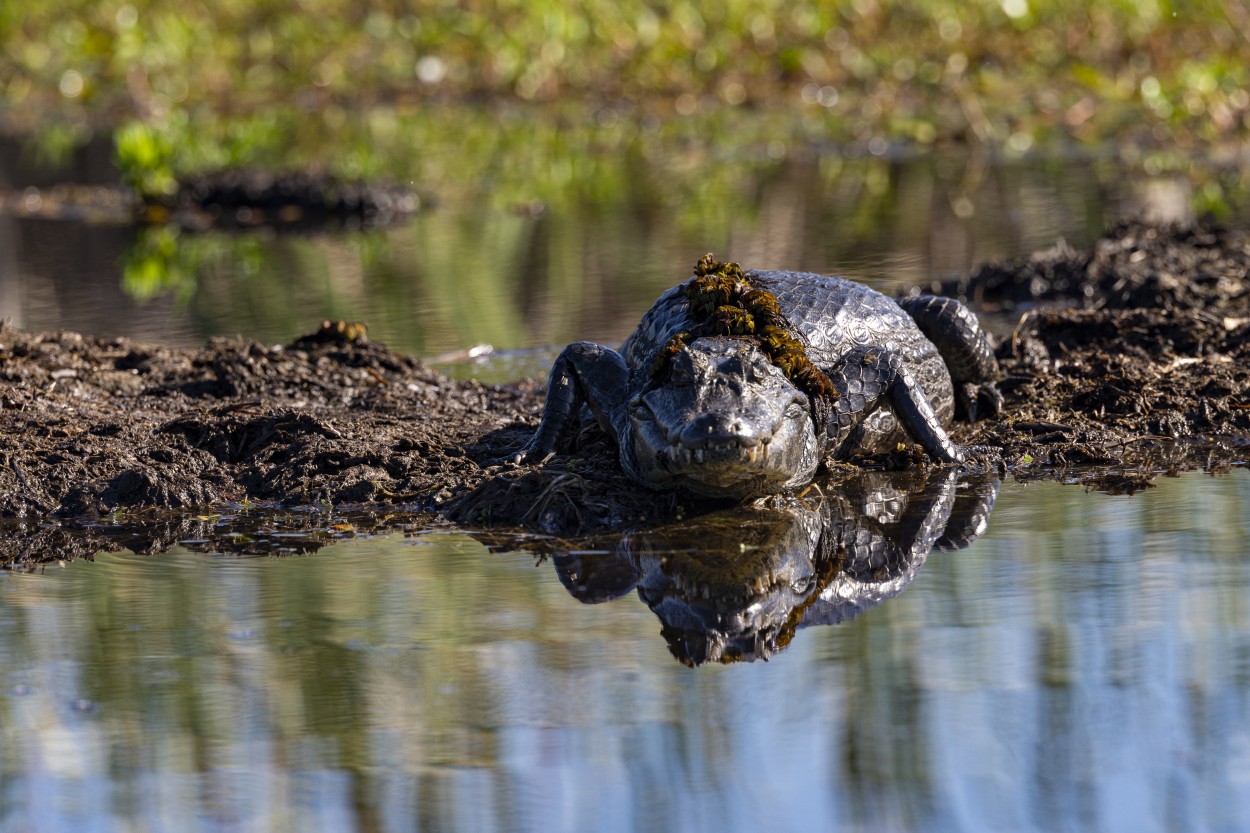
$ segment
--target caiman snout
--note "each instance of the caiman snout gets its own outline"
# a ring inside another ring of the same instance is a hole
[[[733,413],[712,412],[699,415],[679,427],[674,436],[670,436],[669,441],[691,449],[735,445],[742,447],[748,447],[756,445],[768,439],[758,425]]]

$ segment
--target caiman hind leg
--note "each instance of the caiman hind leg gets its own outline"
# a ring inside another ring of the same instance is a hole
[[[834,459],[845,459],[853,454],[863,433],[863,421],[883,404],[887,403],[906,432],[939,462],[960,463],[966,459],[966,451],[950,439],[923,390],[898,353],[874,347],[857,347],[827,372],[838,395],[822,407],[829,408],[829,414],[817,416],[833,440]]]
[[[625,403],[629,372],[622,355],[611,349],[591,342],[576,342],[565,348],[557,358],[550,373],[545,404],[541,421],[533,437],[513,458],[514,462],[543,462],[554,454],[561,439],[576,423],[581,406],[585,403],[602,428],[619,441],[626,421]]]
[[[987,337],[973,313],[959,301],[945,296],[921,295],[897,301],[899,305],[912,317],[921,331],[937,348],[951,376],[955,392],[956,418],[971,422],[997,415],[1001,410],[1003,397],[994,384],[999,376],[998,366]]]

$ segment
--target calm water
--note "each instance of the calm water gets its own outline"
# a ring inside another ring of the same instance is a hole
[[[1133,497],[1109,497],[1058,484],[1004,485],[986,533],[964,551],[931,554],[901,593],[840,624],[803,627],[771,661],[686,668],[669,653],[656,616],[633,592],[599,605],[573,599],[549,562],[525,553],[492,553],[468,535],[447,531],[334,544],[309,557],[243,559],[174,550],[162,555],[105,554],[31,575],[0,575],[0,829],[16,831],[147,830],[717,830],[1084,831],[1245,830],[1250,818],[1250,478],[1243,468],[1223,477],[1188,474]]]
[[[309,235],[178,233],[172,229],[83,224],[0,214],[0,317],[26,329],[70,329],[101,336],[129,336],[163,344],[198,345],[218,334],[282,343],[314,329],[324,317],[369,322],[371,337],[402,351],[428,358],[486,343],[505,351],[588,339],[619,343],[662,290],[687,277],[695,261],[707,250],[756,268],[789,268],[848,275],[888,288],[966,272],[985,260],[1023,256],[1063,240],[1085,247],[1109,224],[1127,216],[1191,217],[1198,194],[1187,179],[1128,175],[1107,160],[1051,159],[1004,162],[964,156],[907,159],[841,158],[795,154],[783,159],[702,160],[694,173],[639,167],[627,160],[612,163],[614,188],[606,193],[558,193],[542,203],[505,200],[486,186],[440,202],[402,226],[370,232]],[[0,146],[0,187],[55,181],[54,174],[8,169]]]

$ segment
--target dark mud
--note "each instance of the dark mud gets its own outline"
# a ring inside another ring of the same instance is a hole
[[[1017,477],[1074,476],[1104,491],[1131,491],[1145,486],[1157,473],[1196,468],[1216,469],[1245,463],[1250,450],[1250,232],[1213,227],[1158,227],[1128,223],[1111,230],[1086,253],[1061,245],[1018,263],[987,264],[963,280],[935,287],[984,307],[1027,308],[998,350],[1008,408],[1000,420],[966,428],[959,435],[965,442],[1003,447],[1005,461]]]
[[[119,339],[101,340],[70,333],[29,333],[5,327],[0,333],[0,517],[31,519],[50,517],[90,524],[146,508],[200,510],[251,505],[331,507],[366,504],[432,509],[481,482],[487,474],[464,452],[486,433],[531,418],[539,400],[534,383],[494,389],[471,382],[454,382],[415,361],[331,327],[289,346],[272,346],[217,339],[199,350],[173,350]],[[7,543],[0,560],[20,554]]]
[[[366,339],[350,327],[329,326],[287,347],[218,339],[197,350],[175,350],[123,340],[0,328],[0,518],[7,518],[0,565],[50,558],[57,546],[30,546],[29,536],[68,536],[67,525],[99,537],[122,516],[143,526],[145,513],[182,509],[183,517],[168,534],[153,532],[143,550],[201,534],[181,527],[189,513],[236,513],[253,508],[310,507],[325,512],[365,506],[368,517],[387,517],[389,512],[436,511],[473,526],[508,525],[567,535],[670,521],[708,508],[676,496],[651,494],[626,481],[617,468],[612,443],[592,425],[546,466],[495,466],[491,462],[524,443],[541,411],[541,383],[530,381],[500,386],[454,381]],[[1018,321],[998,346],[1006,405],[1001,419],[955,429],[959,442],[1001,447],[1002,461],[981,460],[974,465],[1001,467],[1020,479],[1055,477],[1114,492],[1136,492],[1160,474],[1190,469],[1223,470],[1250,458],[1250,237],[1241,232],[1128,225],[1114,230],[1084,254],[1059,249],[1021,263],[986,266],[950,289],[982,304],[1014,307]],[[826,475],[826,486],[867,468],[896,469],[927,464],[913,449],[837,467]],[[1037,301],[1070,303],[1068,308],[1041,308]]]
[[[48,562],[91,557],[100,552],[128,550],[137,554],[157,554],[178,546],[199,552],[245,557],[310,555],[329,545],[356,538],[392,533],[416,536],[451,525],[439,515],[419,512],[396,512],[385,507],[342,509],[320,506],[294,510],[277,510],[254,505],[234,505],[217,512],[198,513],[149,508],[120,509],[101,519],[82,518],[71,521],[43,518],[0,518],[0,564],[11,569],[29,569]]]
[[[1062,241],[1019,262],[988,262],[966,277],[932,283],[925,291],[961,298],[981,308],[1028,309],[1043,301],[1095,309],[1126,309],[1135,308],[1227,311],[1235,315],[1243,313],[1248,305],[1246,276],[1250,266],[1250,231],[1212,226],[1156,226],[1125,222],[1105,233],[1089,251],[1076,251]]]
[[[118,225],[156,225],[173,224],[194,232],[215,229],[242,230],[267,227],[281,232],[307,233],[381,227],[408,219],[422,207],[422,199],[409,188],[394,184],[342,179],[323,173],[298,172],[278,174],[244,169],[227,169],[188,176],[179,181],[173,195],[143,198],[129,189],[100,185],[61,184],[46,188],[0,189],[0,212],[39,219]]]
[[[300,229],[340,226],[375,227],[389,224],[413,215],[421,204],[415,194],[403,186],[341,179],[325,174],[301,172],[277,174],[254,170],[236,169],[200,173],[180,180],[173,197],[148,200],[141,215],[145,220],[157,222],[171,220],[192,228],[243,228],[259,226]]]

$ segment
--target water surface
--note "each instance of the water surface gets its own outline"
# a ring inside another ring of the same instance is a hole
[[[585,339],[619,344],[660,291],[688,277],[695,261],[708,250],[753,268],[785,268],[846,275],[890,290],[967,272],[987,260],[1020,257],[1062,241],[1086,247],[1108,226],[1126,217],[1191,218],[1200,194],[1186,178],[1131,176],[1109,159],[1056,157],[1006,160],[965,153],[912,157],[839,157],[795,150],[783,158],[704,156],[681,168],[680,159],[663,168],[628,158],[595,160],[596,179],[530,200],[505,198],[485,185],[429,201],[432,207],[400,226],[366,232],[337,230],[314,234],[187,232],[171,228],[77,223],[0,214],[0,317],[26,329],[68,329],[99,336],[128,336],[168,345],[198,346],[211,336],[240,336],[277,344],[313,330],[325,318],[368,322],[372,337],[402,352],[429,358],[487,343],[498,350],[527,349]],[[0,186],[50,181],[54,176],[13,168],[0,147]]]
[[[0,581],[0,830],[731,830],[786,829],[946,831],[1041,830],[1239,830],[1250,821],[1250,478],[1237,468],[1229,476],[1183,475],[1133,497],[1090,494],[1057,483],[1005,484],[986,533],[966,550],[932,554],[902,593],[839,625],[803,628],[771,661],[686,668],[669,655],[655,615],[632,594],[595,606],[573,599],[547,562],[525,552],[493,553],[466,534],[449,531],[355,539],[306,556],[242,558],[176,550],[154,557],[115,552]]]

